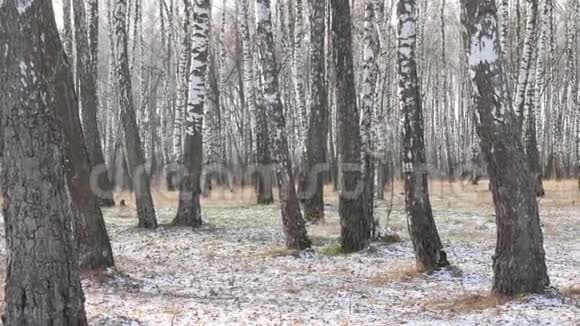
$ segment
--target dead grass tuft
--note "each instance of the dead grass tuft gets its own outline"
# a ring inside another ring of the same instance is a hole
[[[341,256],[346,255],[342,248],[339,244],[333,244],[335,245],[331,245],[324,247],[323,247],[319,250],[320,254],[328,256]]]
[[[382,235],[381,236],[379,239],[380,242],[388,244],[394,243],[398,243],[402,241],[402,239],[400,235],[395,232],[389,232],[389,233]]]
[[[422,276],[422,273],[419,272],[415,265],[400,265],[392,268],[384,273],[376,275],[370,278],[369,282],[374,286],[380,287],[387,285],[391,283],[404,282],[408,282]]]
[[[503,305],[511,300],[511,297],[489,293],[487,294],[475,293],[477,294],[467,294],[454,298],[436,299],[432,299],[424,303],[424,306],[437,310],[443,311],[447,311],[455,313],[462,314],[490,309]]]
[[[270,258],[283,257],[292,255],[296,252],[283,247],[274,247],[268,249],[260,254],[261,257],[266,258]]]
[[[571,298],[580,299],[580,284],[576,285],[573,285],[565,287],[560,289],[560,292],[564,295]]]

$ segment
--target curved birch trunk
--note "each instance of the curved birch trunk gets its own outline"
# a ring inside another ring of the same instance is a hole
[[[296,192],[292,164],[289,155],[284,109],[280,98],[275,56],[270,7],[270,0],[256,0],[256,10],[257,36],[264,94],[264,105],[269,119],[272,124],[271,136],[276,163],[276,169],[283,226],[286,239],[286,246],[290,249],[302,250],[310,247],[310,242],[300,208]]]
[[[121,112],[121,118],[124,134],[124,146],[126,153],[127,165],[129,170],[129,174],[133,182],[138,216],[139,221],[138,226],[145,228],[157,228],[157,221],[154,206],[150,190],[150,180],[145,168],[145,161],[140,137],[136,121],[135,109],[133,99],[132,86],[129,68],[127,30],[126,31],[127,21],[126,15],[127,9],[127,0],[115,0],[113,19],[115,28],[114,41],[115,39],[115,52],[116,56],[115,65],[115,74],[119,91],[118,99]]]
[[[493,0],[462,0],[462,21],[465,28],[464,38],[469,75],[472,83],[478,133],[480,137],[484,157],[487,163],[496,215],[497,231],[496,251],[493,260],[494,279],[493,290],[497,293],[509,295],[530,292],[541,292],[549,285],[538,208],[533,186],[534,181],[526,162],[517,127],[519,116],[515,114],[509,102],[505,75],[501,57],[496,8]]]
[[[415,0],[401,0],[397,6],[398,24],[398,69],[400,105],[403,117],[403,144],[402,148],[405,195],[405,204],[410,235],[414,246],[417,268],[421,271],[429,271],[448,264],[432,213],[428,189],[428,173],[424,142],[422,105],[417,72],[416,57],[416,23],[414,14],[416,5]]]

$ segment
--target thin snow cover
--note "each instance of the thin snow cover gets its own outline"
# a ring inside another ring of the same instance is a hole
[[[488,295],[492,282],[492,262],[496,232],[492,207],[470,204],[468,194],[485,192],[488,184],[483,181],[475,193],[456,189],[455,197],[443,197],[438,185],[432,187],[431,196],[435,217],[449,260],[456,268],[425,275],[413,274],[414,258],[412,244],[407,234],[403,195],[394,191],[394,208],[388,226],[403,238],[400,243],[374,243],[371,249],[351,255],[330,254],[328,249],[337,246],[340,232],[337,203],[331,200],[326,206],[327,218],[325,223],[307,226],[314,245],[313,251],[294,253],[285,250],[279,207],[230,204],[242,194],[225,193],[223,199],[231,206],[203,205],[204,227],[195,230],[163,226],[155,231],[137,230],[134,212],[129,209],[103,209],[115,256],[116,268],[95,276],[85,275],[83,281],[89,324],[102,326],[271,325],[556,325],[576,326],[580,308],[570,299],[549,298],[535,295],[518,298],[500,305],[468,310],[455,310],[455,302],[467,296]],[[575,259],[580,213],[575,206],[556,208],[543,206],[542,221],[545,226],[545,244],[551,281],[556,288],[579,284],[578,263]],[[175,208],[156,205],[161,224],[168,224],[175,215]],[[388,202],[379,201],[376,213],[384,227],[387,222]],[[0,235],[0,269],[5,268],[6,252],[4,237]]]
[[[498,58],[498,53],[496,45],[496,37],[495,33],[490,33],[490,30],[496,30],[496,22],[494,18],[488,15],[484,20],[484,22],[488,27],[484,34],[482,23],[474,24],[477,31],[473,36],[471,40],[469,62],[470,67],[475,67],[482,63],[495,63]]]

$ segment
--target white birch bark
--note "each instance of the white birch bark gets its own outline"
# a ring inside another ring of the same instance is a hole
[[[518,118],[519,123],[516,125],[521,133],[525,110],[524,109],[525,104],[526,90],[529,84],[528,82],[531,72],[533,53],[535,49],[535,43],[537,26],[538,8],[538,0],[526,0],[527,6],[527,15],[525,37],[524,42],[524,46],[521,59],[514,99],[514,110]]]
[[[283,105],[280,98],[274,44],[270,7],[270,0],[257,0],[255,6],[256,13],[257,35],[264,93],[264,102],[269,120],[272,122],[271,138],[273,142],[274,152],[277,163],[276,169],[279,189],[279,195],[284,232],[286,237],[286,246],[291,249],[305,249],[310,247],[310,243],[294,186],[294,176],[289,155],[286,125]]]

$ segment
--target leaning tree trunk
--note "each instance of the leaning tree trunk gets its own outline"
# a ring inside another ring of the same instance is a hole
[[[54,54],[46,57],[51,69],[46,73],[54,77],[49,80],[49,93],[54,97],[56,112],[62,124],[65,140],[65,170],[71,195],[78,217],[74,228],[77,242],[79,246],[79,258],[81,269],[103,269],[114,265],[113,256],[110,243],[102,213],[99,207],[99,203],[95,195],[102,191],[100,183],[91,183],[91,166],[85,143],[79,115],[79,106],[75,92],[72,72],[62,44],[59,40],[55,25],[46,27],[55,29],[54,38],[47,38],[45,45],[48,53]],[[104,196],[111,199],[112,197]]]
[[[145,168],[145,161],[136,120],[129,66],[127,45],[128,43],[126,25],[127,0],[115,0],[114,12],[115,40],[116,60],[115,70],[119,91],[118,95],[121,112],[121,118],[124,132],[126,157],[130,176],[133,182],[139,222],[137,226],[145,228],[157,228],[157,222],[153,202],[150,190],[150,180]]]
[[[193,4],[193,22],[191,44],[191,59],[188,101],[185,118],[184,166],[186,171],[185,175],[180,182],[180,190],[178,208],[173,224],[183,226],[198,227],[202,224],[200,200],[201,189],[200,180],[202,171],[203,155],[202,130],[203,126],[204,106],[206,95],[206,79],[208,68],[208,38],[210,27],[210,0],[199,0]]]
[[[316,222],[324,219],[324,206],[323,191],[326,167],[326,158],[328,135],[328,100],[325,76],[325,51],[324,47],[325,39],[325,2],[318,0],[309,0],[310,9],[311,37],[310,74],[311,78],[310,99],[310,114],[308,126],[308,136],[306,140],[306,171],[302,171],[306,177],[304,193],[304,214],[306,220]]]
[[[76,64],[79,85],[78,86],[82,109],[82,124],[85,141],[93,174],[98,173],[96,181],[97,191],[95,192],[99,199],[101,206],[109,207],[114,205],[112,190],[112,184],[109,179],[109,174],[106,166],[102,149],[101,138],[97,124],[97,110],[98,106],[97,87],[98,51],[98,35],[99,29],[98,18],[98,0],[89,0],[89,12],[90,24],[88,34],[87,31],[87,24],[85,4],[83,0],[73,0],[76,49],[77,57]]]
[[[496,215],[497,231],[497,241],[493,264],[494,274],[493,290],[497,293],[510,295],[529,292],[541,292],[549,283],[543,246],[543,238],[533,184],[533,179],[525,159],[524,152],[517,127],[519,118],[509,104],[506,80],[503,69],[498,34],[496,9],[494,0],[462,0],[462,21],[466,31],[464,37],[469,74],[474,90],[473,94],[477,117],[476,121],[482,149],[487,163]]]
[[[256,0],[256,18],[259,55],[261,65],[264,94],[264,104],[267,111],[268,117],[272,124],[271,132],[274,148],[274,153],[277,165],[276,169],[279,191],[279,197],[284,231],[286,238],[286,246],[290,249],[305,249],[310,247],[310,242],[300,208],[296,192],[292,164],[289,155],[286,125],[283,106],[279,94],[279,87],[277,75],[277,65],[274,50],[274,45],[270,7],[270,0]]]
[[[446,257],[434,220],[429,198],[428,187],[428,171],[427,167],[424,142],[422,105],[417,75],[416,54],[416,24],[414,14],[416,5],[415,0],[401,0],[397,8],[399,37],[398,38],[398,67],[400,104],[403,116],[403,142],[402,151],[406,210],[410,234],[414,246],[417,268],[422,271],[429,271],[447,264]]]
[[[46,41],[60,42],[50,1],[32,0],[23,1],[5,0],[0,3],[0,48],[5,49],[0,57],[0,105],[2,109],[3,157],[3,173],[2,177],[3,207],[8,255],[5,288],[5,302],[2,320],[4,325],[59,325],[72,326],[87,325],[79,270],[77,249],[73,239],[72,223],[74,214],[64,175],[65,156],[63,152],[65,145],[62,127],[57,118],[57,104],[56,97],[64,94],[51,94],[49,80],[56,77],[50,74],[53,67],[46,57],[65,58],[62,54],[52,52],[50,48],[45,47]]]
[[[339,212],[341,223],[341,246],[344,252],[360,251],[369,245],[370,231],[370,226],[364,214],[362,196],[364,188],[361,172],[361,142],[359,120],[359,114],[356,102],[356,94],[353,63],[352,34],[352,26],[350,6],[348,0],[332,0],[332,20],[334,59],[336,67],[337,89],[337,130],[340,179],[339,206]]]

